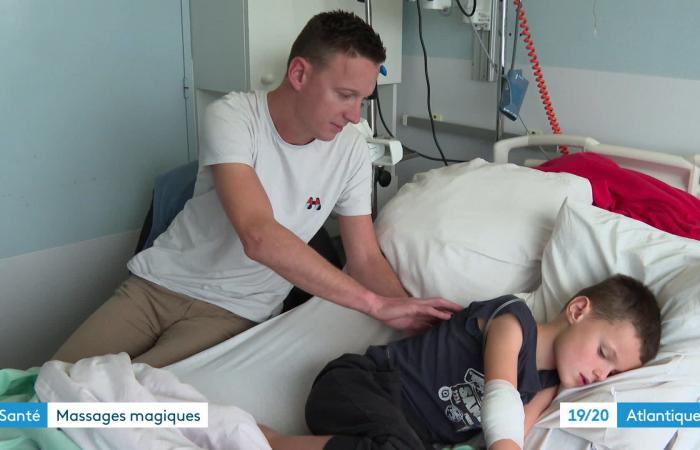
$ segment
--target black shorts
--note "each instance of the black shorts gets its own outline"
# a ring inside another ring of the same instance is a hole
[[[411,450],[432,449],[432,446],[425,443],[402,409],[401,384],[399,372],[389,367],[380,367],[370,357],[354,354],[346,354],[328,363],[315,380],[306,404],[306,422],[312,433],[319,435],[333,435],[323,450]]]

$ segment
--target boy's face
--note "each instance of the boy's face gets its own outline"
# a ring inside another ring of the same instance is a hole
[[[575,387],[605,380],[608,376],[641,367],[641,342],[632,323],[627,321],[619,321],[611,322],[594,316],[589,300],[588,305],[572,312],[567,311],[569,326],[555,339],[554,352],[558,372],[562,387]]]
[[[361,117],[361,110],[364,99],[373,93],[379,71],[379,65],[368,59],[360,56],[351,56],[344,54],[336,54],[331,56],[325,66],[321,67],[308,65],[306,69],[306,77],[299,90],[303,95],[298,112],[310,137],[326,141],[331,140],[337,135],[348,122],[357,123]]]

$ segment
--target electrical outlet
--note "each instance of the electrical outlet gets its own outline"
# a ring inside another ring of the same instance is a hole
[[[442,114],[438,113],[433,113],[432,116],[433,120],[436,121],[444,121],[444,117]]]

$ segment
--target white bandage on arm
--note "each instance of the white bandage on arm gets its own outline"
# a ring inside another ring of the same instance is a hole
[[[513,440],[522,450],[524,442],[524,408],[519,393],[511,383],[505,380],[495,379],[487,382],[485,386],[485,392],[481,409],[481,424],[486,444],[489,449],[494,442],[503,439]]]

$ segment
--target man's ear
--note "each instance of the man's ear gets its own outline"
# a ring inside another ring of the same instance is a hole
[[[577,296],[571,300],[568,304],[566,308],[566,313],[567,319],[570,324],[577,322],[584,318],[592,309],[591,299],[586,296]]]
[[[287,77],[291,86],[297,91],[301,89],[308,80],[311,70],[313,69],[311,63],[305,58],[299,56],[292,58],[288,66],[287,73]]]

